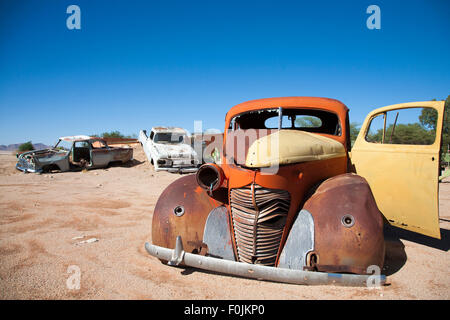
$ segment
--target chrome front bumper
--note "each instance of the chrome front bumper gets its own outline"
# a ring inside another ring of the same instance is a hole
[[[166,171],[172,173],[194,173],[198,171],[198,168],[196,167],[158,167],[158,168],[154,170],[158,172],[161,171]]]
[[[174,173],[193,173],[198,171],[198,168],[196,167],[171,167],[173,168],[168,168],[168,171]]]
[[[31,172],[33,173],[37,173],[42,172],[42,169],[36,169],[29,166],[26,166],[22,164],[18,163],[17,162],[16,167],[15,165],[16,169],[21,171],[25,173]]]
[[[178,265],[182,264],[188,266],[211,271],[254,279],[295,284],[310,285],[327,285],[376,287],[384,285],[386,281],[386,275],[368,275],[342,274],[318,272],[297,270],[256,265],[205,256],[184,252],[181,238],[179,235],[176,242],[176,249],[171,249],[158,246],[149,243],[145,243],[145,248],[149,254],[160,259],[168,261],[168,265]]]

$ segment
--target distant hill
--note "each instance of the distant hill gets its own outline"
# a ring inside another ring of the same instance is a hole
[[[16,151],[18,148],[22,143],[18,143],[16,144],[4,145],[0,145],[0,151]],[[41,143],[33,143],[33,145],[36,150],[49,148],[50,147],[46,145]]]

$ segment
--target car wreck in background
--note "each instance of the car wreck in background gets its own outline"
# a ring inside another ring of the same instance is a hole
[[[223,133],[219,132],[209,133],[196,133],[191,136],[191,144],[195,150],[201,150],[202,155],[201,160],[201,164],[208,163],[216,163],[220,164],[221,153],[223,146]]]
[[[192,146],[190,138],[185,129],[174,127],[153,127],[148,137],[145,130],[140,130],[138,139],[149,161],[154,167],[155,171],[165,171],[179,173],[189,173],[196,172],[200,163],[196,152]]]
[[[133,148],[115,147],[108,146],[106,140],[96,137],[92,137],[84,135],[77,136],[68,136],[59,138],[54,147],[46,149],[29,151],[17,155],[18,161],[15,168],[24,172],[37,172],[35,173],[48,172],[53,170],[68,171],[83,168],[89,169],[106,167],[110,164],[116,162],[125,163],[133,159]]]
[[[206,164],[201,166],[195,175],[181,177],[166,188],[158,200],[153,213],[152,228],[152,243],[146,243],[145,247],[149,254],[171,265],[183,265],[250,278],[301,284],[328,284],[362,286],[368,285],[372,273],[377,274],[378,283],[383,284],[387,278],[380,273],[384,265],[385,249],[383,229],[384,223],[438,238],[440,234],[438,214],[438,181],[439,153],[443,120],[444,102],[422,102],[399,104],[378,109],[368,114],[352,149],[350,139],[349,111],[345,105],[335,99],[304,97],[287,97],[248,101],[232,108],[226,115],[223,148],[220,164]],[[429,107],[436,112],[436,135],[428,145],[412,145],[396,143],[394,129],[398,126],[399,112]],[[396,115],[392,130],[387,130],[387,122],[392,114]],[[371,134],[378,129],[379,135]]]

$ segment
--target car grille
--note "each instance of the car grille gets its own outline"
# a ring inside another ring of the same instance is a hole
[[[19,166],[23,169],[34,169],[34,165],[31,163],[30,163],[25,159],[21,157],[18,160],[18,162]]]
[[[290,204],[290,196],[288,192],[283,190],[269,189],[254,184],[242,188],[232,189],[230,193],[230,200],[234,231],[239,261],[248,263],[274,266],[278,251]]]

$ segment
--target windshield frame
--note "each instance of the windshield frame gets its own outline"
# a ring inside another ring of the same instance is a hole
[[[251,114],[258,114],[268,112],[272,112],[277,113],[278,119],[278,128],[267,128],[264,124],[264,127],[258,128],[246,128],[242,130],[248,129],[283,130],[297,130],[310,131],[307,129],[316,129],[315,133],[328,135],[338,137],[342,137],[343,132],[344,128],[341,117],[333,110],[323,108],[307,107],[303,107],[299,106],[297,107],[271,107],[254,110],[247,111],[234,115],[226,126],[226,129],[234,131],[241,128],[236,125],[236,121],[239,117]],[[322,124],[320,127],[297,127],[291,128],[283,127],[283,117],[288,113],[295,113],[295,110],[307,111],[303,115],[308,116],[312,116],[317,118],[321,120]],[[308,113],[314,113],[314,111],[321,113],[324,115],[328,114],[336,117],[336,123],[337,127],[335,133],[331,133],[323,132],[320,130],[326,126],[322,118],[318,115]],[[263,122],[263,123],[269,119],[274,117],[267,117]]]
[[[73,146],[73,142],[68,141],[60,139],[58,139],[57,143],[51,148],[60,152],[62,151],[66,152],[70,152]],[[70,149],[66,150],[67,149],[58,149],[58,147],[61,143],[62,142],[66,142],[70,144]]]
[[[169,132],[155,132],[155,136],[153,137],[153,141],[154,143],[163,144],[174,144],[172,145],[183,144],[188,139],[187,135],[185,133]],[[160,140],[157,138],[162,136],[170,136],[169,140]],[[173,139],[174,136],[179,138],[177,139]]]

